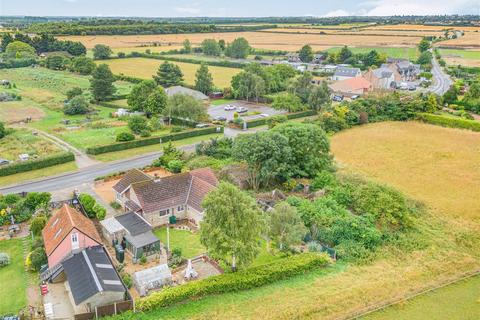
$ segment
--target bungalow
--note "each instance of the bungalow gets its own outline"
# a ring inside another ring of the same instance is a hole
[[[356,78],[351,78],[344,80],[338,81],[330,85],[329,86],[334,94],[339,95],[350,97],[355,96],[362,95],[371,90],[372,85],[369,81],[362,77],[354,77]]]
[[[152,258],[160,252],[160,241],[152,232],[152,226],[145,219],[135,212],[128,212],[128,213],[109,218],[100,222],[102,226],[102,231],[103,237],[113,244],[121,243],[123,248],[131,255],[134,262],[135,262],[143,256],[148,258]]]
[[[170,97],[177,94],[182,94],[191,96],[196,99],[199,100],[207,100],[208,96],[199,91],[188,88],[181,86],[173,86],[166,89],[165,90],[166,94]]]
[[[92,221],[75,209],[65,204],[62,208],[52,215],[48,221],[42,232],[46,254],[48,259],[48,265],[50,269],[56,266],[66,258],[77,252],[81,251],[82,249],[94,246],[101,245],[101,239]]]
[[[359,68],[341,67],[337,67],[334,74],[331,79],[334,81],[339,81],[357,77],[361,76],[361,71]]]
[[[179,174],[154,180],[154,179],[138,170],[132,170],[126,173],[125,175],[113,188],[116,193],[116,201],[122,205],[126,211],[136,212],[148,222],[153,227],[159,226],[168,223],[171,216],[174,216],[180,219],[187,219],[198,225],[203,218],[203,210],[201,203],[206,194],[212,190],[217,186],[218,181],[211,169],[207,168],[202,168]]]

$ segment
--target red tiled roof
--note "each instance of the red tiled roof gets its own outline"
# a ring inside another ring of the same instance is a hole
[[[64,203],[64,206],[55,213],[52,216],[48,221],[42,232],[45,249],[48,257],[52,253],[70,232],[74,228],[81,232],[95,241],[101,244],[101,239],[92,221],[76,210]]]
[[[363,77],[355,77],[353,78],[346,79],[344,80],[338,81],[330,85],[330,88],[335,92],[349,92],[361,89],[369,89],[372,85],[370,82]]]

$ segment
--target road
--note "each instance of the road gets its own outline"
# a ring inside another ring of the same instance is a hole
[[[431,72],[433,76],[433,82],[432,86],[428,89],[429,91],[441,96],[449,89],[452,83],[452,81],[449,76],[449,75],[445,73],[439,64],[435,57],[432,60],[432,68]]]

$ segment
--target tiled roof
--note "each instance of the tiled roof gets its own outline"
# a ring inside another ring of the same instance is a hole
[[[146,232],[151,231],[152,227],[142,218],[137,214],[132,212],[120,215],[114,217],[132,236],[135,236]]]
[[[208,168],[194,170],[190,172],[184,173],[162,178],[158,181],[134,183],[131,188],[132,188],[139,201],[144,213],[154,212],[163,209],[172,207],[183,204],[189,204],[197,210],[202,211],[200,204],[206,194],[213,189],[219,183],[212,170]]]
[[[184,87],[180,86],[173,86],[166,89],[165,90],[166,93],[169,97],[178,94],[183,94],[191,96],[198,100],[204,100],[208,99],[208,96],[199,91]]]
[[[140,170],[136,169],[131,169],[133,170],[130,170],[121,178],[119,182],[113,186],[114,190],[120,193],[124,191],[129,186],[134,183],[140,182],[143,181],[152,180],[152,177],[148,175]]]
[[[55,213],[52,216],[48,221],[42,232],[42,237],[43,235],[45,249],[48,257],[52,253],[70,232],[74,228],[81,232],[101,245],[101,239],[92,221],[75,209],[64,203],[64,206]]]
[[[359,68],[358,68],[339,67],[336,70],[334,75],[337,76],[351,77],[355,77],[359,75],[360,73],[361,72]]]
[[[339,81],[336,82],[330,85],[330,88],[335,92],[349,92],[361,89],[368,89],[371,87],[371,83],[369,81],[362,77],[354,77],[356,78],[351,78]]]

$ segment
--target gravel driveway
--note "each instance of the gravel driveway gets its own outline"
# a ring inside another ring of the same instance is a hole
[[[233,120],[235,111],[236,110],[226,111],[223,109],[227,105],[232,105],[236,107],[243,107],[247,108],[249,113],[252,112],[258,112],[259,114],[253,115],[246,115],[241,117],[246,120],[250,120],[254,119],[261,118],[260,114],[269,114],[268,116],[287,113],[286,111],[280,110],[276,110],[270,107],[265,105],[248,102],[242,101],[235,101],[229,103],[216,106],[211,106],[207,109],[209,114],[212,119],[218,116],[224,117],[228,120]]]

